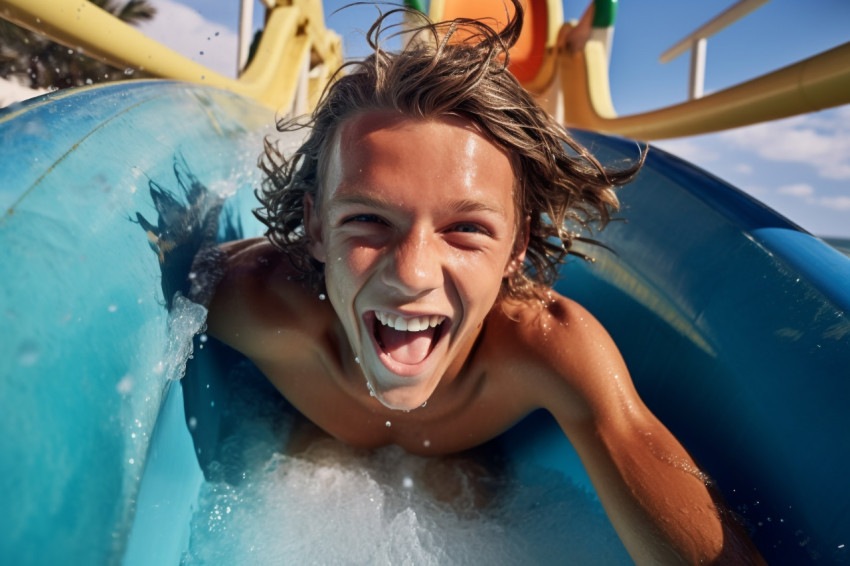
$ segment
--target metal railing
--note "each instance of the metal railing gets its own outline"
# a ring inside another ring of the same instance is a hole
[[[704,81],[707,39],[764,5],[771,0],[741,0],[681,40],[662,54],[659,59],[661,63],[668,63],[690,49],[691,53],[689,87],[689,99],[694,100],[702,97],[704,93]]]

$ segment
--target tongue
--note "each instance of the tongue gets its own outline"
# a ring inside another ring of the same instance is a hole
[[[418,332],[400,331],[378,323],[378,334],[384,350],[392,359],[398,362],[411,365],[419,363],[425,359],[429,353],[435,332],[435,328],[433,327]]]

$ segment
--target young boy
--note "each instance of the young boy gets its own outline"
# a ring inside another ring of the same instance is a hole
[[[719,505],[693,460],[639,399],[617,348],[600,324],[578,304],[551,291],[558,264],[569,251],[573,236],[564,228],[565,222],[605,221],[618,202],[610,187],[629,181],[640,164],[623,171],[606,171],[538,106],[506,70],[506,53],[522,25],[522,9],[516,4],[516,16],[500,34],[479,22],[466,22],[463,42],[450,43],[454,27],[429,26],[434,42],[415,42],[399,55],[388,54],[377,46],[383,18],[368,33],[376,53],[333,84],[314,113],[309,138],[288,159],[267,143],[259,216],[268,226],[268,239],[233,242],[224,247],[229,263],[209,309],[209,332],[249,357],[296,408],[326,432],[356,446],[371,448],[393,443],[423,456],[456,453],[490,440],[539,407],[550,410],[580,455],[610,518],[636,563],[759,562],[758,553]]]

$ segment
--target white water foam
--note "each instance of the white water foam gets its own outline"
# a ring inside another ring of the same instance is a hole
[[[508,471],[482,478],[469,472],[470,466],[455,460],[447,462],[413,456],[396,447],[369,452],[359,451],[332,439],[317,441],[297,457],[278,453],[242,471],[240,482],[207,482],[202,488],[199,506],[193,521],[190,548],[183,561],[186,566],[229,564],[256,565],[295,564],[441,565],[454,564],[631,564],[628,556],[594,498],[559,473],[541,467],[521,481]],[[446,486],[461,488],[450,502],[438,493]],[[447,465],[438,475],[443,481],[435,489],[435,470]]]

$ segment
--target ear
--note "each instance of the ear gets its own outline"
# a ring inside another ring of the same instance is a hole
[[[511,258],[504,272],[504,277],[510,277],[521,267],[526,255],[526,251],[530,240],[530,217],[526,217],[521,226],[515,238],[514,247]]]
[[[307,238],[306,246],[310,254],[319,262],[326,263],[326,252],[322,234],[321,223],[313,195],[306,194],[303,200],[305,234]]]

